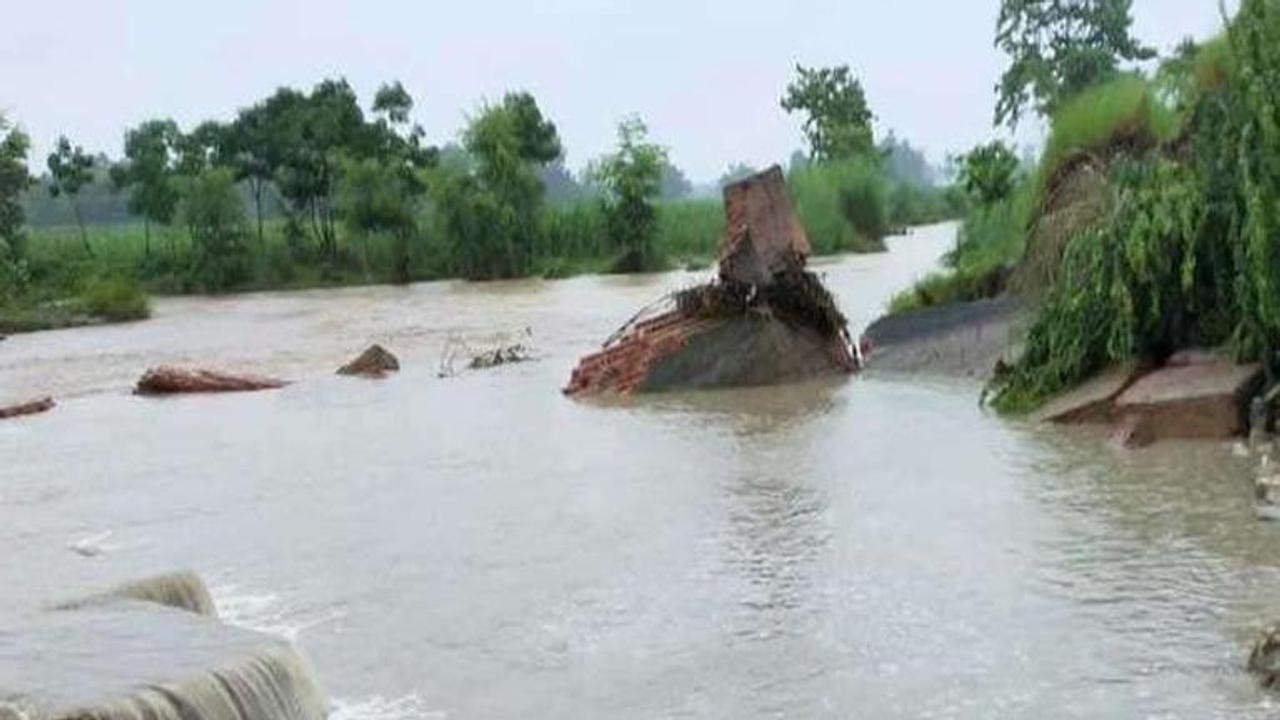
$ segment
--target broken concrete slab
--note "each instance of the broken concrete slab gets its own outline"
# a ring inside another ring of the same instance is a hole
[[[1135,415],[1143,417],[1156,439],[1227,439],[1242,434],[1246,428],[1246,406],[1249,399],[1262,385],[1262,370],[1257,364],[1239,365],[1225,361],[1216,361],[1167,367],[1147,374],[1122,393],[1116,401],[1115,412],[1119,416]]]
[[[1035,414],[1036,420],[1065,424],[1099,424],[1111,422],[1114,418],[1114,405],[1120,395],[1142,377],[1143,372],[1132,366],[1123,365],[1113,367],[1098,374],[1084,383],[1053,398]]]
[[[1113,428],[1110,440],[1112,446],[1121,449],[1132,450],[1150,446],[1156,442],[1156,438],[1146,417],[1139,415],[1127,415],[1119,420]]]

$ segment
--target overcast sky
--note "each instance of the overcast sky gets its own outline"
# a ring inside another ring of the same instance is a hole
[[[926,149],[935,161],[991,137],[992,89],[1005,61],[991,46],[998,0],[468,0],[460,3],[431,0],[66,0],[11,3],[0,49],[0,108],[33,136],[33,168],[43,168],[43,159],[60,132],[93,151],[119,156],[124,128],[150,117],[173,117],[186,127],[203,119],[226,119],[280,85],[308,86],[325,77],[345,76],[368,104],[379,83],[399,78],[420,103],[415,114],[435,143],[451,140],[482,98],[498,99],[508,89],[530,89],[559,128],[573,168],[610,147],[616,122],[629,112],[641,115],[678,164],[696,181],[712,180],[735,160],[758,165],[784,160],[802,144],[797,121],[779,110],[778,99],[796,62],[813,65],[849,64],[863,81],[881,133],[891,129]],[[1136,34],[1164,52],[1186,35],[1205,37],[1221,26],[1217,0],[1135,0]]]

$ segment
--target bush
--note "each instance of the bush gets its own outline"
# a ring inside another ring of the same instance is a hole
[[[188,181],[182,201],[182,216],[190,231],[195,251],[191,277],[195,285],[204,290],[217,292],[230,289],[246,281],[250,275],[249,251],[246,241],[246,219],[243,204],[236,189],[234,177],[230,170],[221,168],[204,172]]]
[[[943,259],[947,269],[933,273],[892,298],[889,304],[889,312],[894,313],[954,302],[967,302],[994,297],[1005,290],[1012,271],[1023,257],[1028,229],[1033,209],[1034,187],[1025,180],[1008,198],[992,205],[974,207],[958,232],[956,247]]]
[[[829,254],[843,251],[872,252],[884,250],[883,238],[888,230],[888,210],[887,183],[879,167],[869,160],[854,160],[810,165],[792,172],[789,182],[796,212],[805,228],[816,254]]]
[[[666,257],[679,259],[682,264],[714,258],[725,229],[725,219],[722,200],[716,198],[701,198],[665,202],[661,206],[659,217],[659,244]]]
[[[139,283],[129,277],[95,277],[86,283],[79,298],[83,310],[90,315],[114,322],[147,318],[150,314],[149,302]]]
[[[1148,148],[1170,139],[1178,133],[1179,125],[1176,114],[1161,102],[1152,86],[1140,76],[1125,75],[1088,90],[1063,105],[1052,117],[1050,134],[1040,164],[1040,174],[1042,186],[1051,182],[1062,164],[1079,152],[1107,152],[1116,147],[1126,150]]]

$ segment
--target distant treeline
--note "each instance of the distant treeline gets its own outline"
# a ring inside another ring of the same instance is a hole
[[[325,80],[307,91],[284,87],[225,122],[207,122],[185,130],[169,119],[148,120],[126,131],[122,159],[92,156],[63,136],[40,178],[26,177],[27,137],[18,129],[0,128],[0,303],[29,305],[78,293],[90,278],[108,278],[162,292],[214,292],[333,283],[401,282],[444,277],[486,279],[592,271],[633,272],[707,261],[724,227],[717,187],[755,172],[746,165],[730,166],[715,187],[695,187],[636,117],[620,123],[617,148],[576,173],[566,169],[559,130],[530,93],[513,92],[476,110],[455,144],[429,145],[424,130],[410,120],[415,102],[399,82],[381,86],[367,109],[344,80]],[[781,106],[804,116],[809,151],[791,157],[789,178],[798,213],[818,252],[875,251],[892,228],[957,216],[963,212],[963,194],[935,186],[937,173],[918,150],[891,135],[877,144],[861,87],[846,69],[800,69]]]
[[[141,223],[142,217],[130,210],[128,195],[112,184],[109,169],[115,164],[107,155],[99,154],[93,157],[93,178],[80,192],[78,199],[83,220],[90,225],[119,225]],[[886,177],[896,185],[905,185],[922,190],[933,189],[943,183],[943,173],[918,149],[891,132],[880,144]],[[37,176],[20,198],[30,228],[47,228],[76,225],[74,214],[64,198],[54,197],[49,191],[52,180],[46,172]],[[733,163],[714,182],[695,185],[676,164],[666,163],[664,167],[660,196],[662,200],[681,200],[716,196],[725,185],[755,173],[761,169],[744,163]],[[557,204],[597,198],[600,193],[583,174],[575,172],[558,160],[538,168],[547,201]],[[264,218],[277,219],[285,216],[287,208],[274,193],[265,197]],[[791,155],[787,167],[793,171],[808,164],[808,156],[798,150]],[[242,184],[238,188],[247,209],[253,204],[249,187]],[[455,145],[447,147],[441,152],[465,152]]]

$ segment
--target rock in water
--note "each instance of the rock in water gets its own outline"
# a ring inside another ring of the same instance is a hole
[[[147,370],[137,383],[135,393],[141,395],[159,395],[201,393],[242,392],[281,388],[288,383],[282,380],[248,375],[234,375],[203,369],[187,369],[164,366]]]
[[[1273,626],[1263,631],[1256,641],[1249,657],[1247,666],[1249,671],[1256,676],[1265,688],[1274,688],[1280,685],[1280,626]]]
[[[53,409],[56,405],[55,401],[49,397],[45,397],[40,399],[14,405],[4,406],[0,406],[0,419],[5,419],[42,413]]]
[[[794,213],[781,171],[777,166],[725,188],[726,233],[719,252],[719,277],[714,282],[670,295],[637,315],[606,341],[602,350],[581,359],[564,390],[569,395],[666,391],[683,388],[735,387],[774,384],[855,371],[858,365],[847,329],[847,321],[820,280],[804,268],[811,250],[805,233]]]
[[[338,369],[337,373],[341,375],[381,378],[390,372],[397,372],[400,368],[399,362],[395,355],[378,344],[374,344],[350,362]]]

